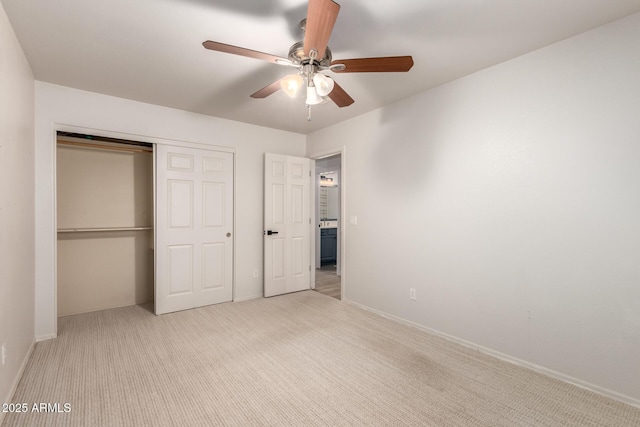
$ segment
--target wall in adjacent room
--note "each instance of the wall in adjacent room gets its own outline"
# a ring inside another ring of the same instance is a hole
[[[34,341],[35,242],[34,225],[35,204],[34,199],[34,79],[29,65],[17,40],[3,8],[0,3],[0,296],[0,402],[11,402],[11,396],[26,364]],[[4,414],[0,411],[0,424]]]
[[[345,291],[347,300],[408,321],[514,361],[522,362],[554,375],[640,406],[640,183],[640,14],[636,14],[310,135],[308,139],[308,153],[328,151],[338,146],[347,146],[342,168],[346,182],[346,220]],[[417,300],[409,300],[409,288],[416,289]],[[357,226],[349,222],[357,215]]]

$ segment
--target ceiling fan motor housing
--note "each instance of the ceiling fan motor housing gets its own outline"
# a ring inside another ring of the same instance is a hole
[[[301,41],[294,44],[290,47],[288,57],[291,62],[295,65],[304,65],[309,64],[312,60],[312,59],[304,53],[304,43]],[[323,58],[319,61],[317,58],[312,61],[318,65],[324,67],[330,67],[332,60],[332,54],[330,48],[327,46],[325,50],[325,54]]]

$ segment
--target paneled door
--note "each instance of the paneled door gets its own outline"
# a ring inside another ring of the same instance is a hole
[[[232,301],[233,231],[233,175],[234,159],[231,153],[162,145],[156,145],[156,181],[155,314],[161,314],[224,302]]]
[[[311,226],[310,207],[310,159],[266,153],[265,158],[265,169],[264,256],[264,293],[265,297],[303,290],[310,289],[311,250],[310,245]]]

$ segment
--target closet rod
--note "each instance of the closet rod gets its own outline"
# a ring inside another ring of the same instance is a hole
[[[122,231],[134,231],[153,230],[153,227],[149,226],[144,226],[140,227],[119,227],[97,228],[69,228],[57,229],[58,233],[67,233],[88,232],[99,232]]]
[[[127,147],[125,144],[112,145],[108,143],[96,141],[91,143],[87,142],[73,141],[59,137],[57,141],[58,145],[65,145],[82,147],[87,148],[95,148],[100,149],[120,151],[129,152],[148,153],[152,153],[154,149],[146,147],[132,145]]]

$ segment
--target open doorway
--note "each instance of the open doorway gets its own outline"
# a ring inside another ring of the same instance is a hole
[[[318,224],[316,238],[316,259],[315,290],[337,299],[341,299],[342,292],[341,273],[341,246],[340,242],[341,230],[341,177],[341,155],[339,154],[317,160],[315,164],[316,182],[316,216]]]

